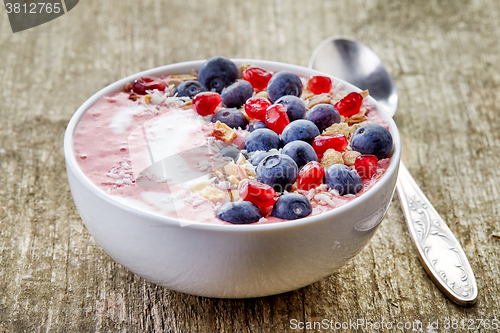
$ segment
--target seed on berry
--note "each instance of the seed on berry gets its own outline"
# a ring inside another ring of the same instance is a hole
[[[312,147],[313,147],[317,154],[319,159],[321,160],[323,154],[326,150],[330,149],[334,149],[340,152],[346,148],[348,144],[348,140],[344,135],[340,134],[325,134],[323,135],[319,135],[315,137],[312,143]]]
[[[253,203],[258,206],[262,213],[265,208],[271,207],[275,204],[276,200],[276,193],[274,189],[270,186],[256,181],[249,180],[242,182],[239,192],[240,197],[245,201],[249,201]]]
[[[164,91],[166,88],[166,83],[158,79],[151,77],[142,77],[139,79],[134,81],[131,86],[132,86],[132,90],[136,93],[140,95],[145,95],[147,94],[147,90],[152,90],[156,89],[160,91]]]
[[[311,161],[303,167],[299,173],[297,181],[297,185],[299,189],[308,191],[321,185],[325,172],[324,168],[319,162]]]
[[[359,175],[360,175],[362,179],[370,179],[374,175],[377,173],[377,168],[378,160],[376,156],[372,155],[359,155],[355,160],[355,168]]]
[[[316,95],[330,92],[330,91],[332,87],[332,82],[330,78],[326,76],[314,76],[309,79],[307,86],[308,90],[309,90],[314,94]]]
[[[335,108],[339,111],[340,115],[347,117],[353,116],[359,112],[362,105],[363,98],[362,95],[356,92],[352,92],[339,101],[335,104]]]
[[[267,87],[268,83],[272,76],[272,74],[259,67],[247,67],[242,73],[243,79],[247,81],[251,84],[254,89],[261,90],[265,89]]]
[[[286,110],[284,106],[280,104],[275,104],[268,107],[266,111],[265,122],[268,127],[276,133],[281,134],[286,126],[290,123]]]
[[[193,108],[198,114],[202,116],[206,116],[214,113],[217,107],[221,101],[221,97],[219,93],[213,92],[201,92],[193,97]]]
[[[254,119],[265,121],[266,113],[267,108],[272,105],[270,101],[267,99],[263,97],[254,97],[248,99],[245,104],[245,111],[247,115]]]

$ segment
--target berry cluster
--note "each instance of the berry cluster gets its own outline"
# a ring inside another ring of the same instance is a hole
[[[187,80],[176,86],[175,96],[192,98],[192,108],[201,116],[210,116],[213,123],[221,123],[229,129],[248,130],[242,153],[255,168],[255,179],[245,179],[239,182],[239,200],[224,204],[215,212],[218,218],[233,224],[244,224],[257,222],[263,217],[272,216],[288,220],[302,218],[312,213],[312,203],[303,193],[322,187],[341,196],[358,193],[363,187],[363,180],[370,179],[376,175],[378,161],[387,157],[392,149],[392,136],[386,128],[377,124],[363,124],[351,135],[324,133],[327,128],[343,122],[359,113],[363,104],[363,95],[354,91],[334,103],[318,103],[308,109],[302,97],[303,93],[318,95],[332,93],[332,80],[325,76],[313,76],[308,79],[304,89],[303,80],[295,74],[284,70],[275,73],[253,66],[245,68],[241,73],[233,62],[223,57],[215,57],[208,60],[198,71],[198,80]],[[161,80],[153,78],[142,78],[131,85],[132,93],[143,95],[149,90],[165,91],[167,87]],[[329,165],[323,162],[332,156],[340,156],[349,150],[360,153],[351,167],[340,163]],[[241,153],[233,146],[230,153],[235,162]]]

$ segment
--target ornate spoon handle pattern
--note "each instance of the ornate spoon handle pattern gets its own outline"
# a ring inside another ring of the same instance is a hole
[[[477,296],[477,287],[474,274],[460,244],[446,224],[420,189],[402,162],[401,161],[397,186],[398,193],[413,243],[417,248],[420,260],[428,274],[437,286],[454,302],[463,306],[469,306],[475,303]]]

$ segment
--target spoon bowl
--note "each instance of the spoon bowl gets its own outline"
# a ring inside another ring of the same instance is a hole
[[[340,78],[364,90],[369,90],[371,96],[379,102],[392,118],[395,113],[397,108],[398,98],[397,91],[392,78],[386,69],[381,60],[372,50],[363,44],[356,41],[345,38],[336,38],[332,37],[322,42],[314,51],[309,64],[309,68],[318,69],[333,76]]]

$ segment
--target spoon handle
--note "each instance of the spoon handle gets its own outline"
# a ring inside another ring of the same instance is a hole
[[[397,190],[412,240],[417,249],[420,260],[428,274],[441,291],[454,302],[462,306],[469,306],[475,303],[477,296],[477,286],[473,271],[460,244],[446,224],[420,189],[402,162],[401,161],[397,185]]]

